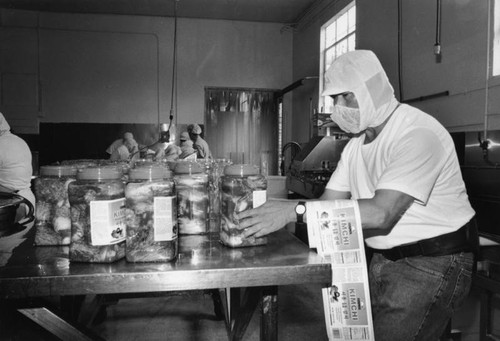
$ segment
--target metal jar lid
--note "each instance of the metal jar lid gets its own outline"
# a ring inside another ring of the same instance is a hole
[[[169,178],[171,173],[167,167],[153,166],[143,166],[139,167],[133,168],[129,170],[129,180],[159,180]]]
[[[40,176],[43,177],[45,176],[50,177],[73,177],[75,176],[77,172],[77,168],[75,166],[71,165],[46,165],[40,167]]]
[[[194,174],[198,174],[203,172],[201,165],[195,162],[186,161],[176,162],[175,168],[174,170],[175,174],[187,174],[189,175]]]
[[[259,175],[260,171],[258,167],[254,165],[248,164],[232,164],[234,165],[229,165],[224,168],[224,174],[230,176],[246,176]]]
[[[117,180],[121,179],[122,175],[122,171],[116,167],[112,167],[106,166],[104,167],[91,167],[85,168],[78,170],[77,176],[77,180],[99,180],[97,181],[106,180]]]

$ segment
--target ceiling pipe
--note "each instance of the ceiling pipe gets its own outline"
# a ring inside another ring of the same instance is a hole
[[[285,94],[304,84],[304,81],[309,80],[319,79],[319,77],[317,76],[308,76],[296,81],[288,86],[282,89],[279,93],[279,97],[281,97]]]

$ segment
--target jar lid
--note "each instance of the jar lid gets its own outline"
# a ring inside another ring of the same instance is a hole
[[[110,166],[106,166],[104,167],[91,167],[79,169],[77,175],[77,180],[111,180],[120,179],[122,176],[122,172],[119,168]]]
[[[238,176],[242,176],[259,175],[260,173],[259,169],[257,166],[249,164],[232,164],[234,165],[229,165],[224,168],[224,173],[225,175]]]
[[[165,167],[155,166],[144,166],[140,167],[136,167],[129,170],[129,180],[157,180],[166,178],[170,177],[170,173],[169,169]]]
[[[52,176],[56,177],[71,176],[75,176],[77,172],[77,168],[75,166],[69,165],[46,165],[40,167],[40,176]]]
[[[175,174],[193,174],[202,173],[203,171],[201,165],[195,162],[183,161],[181,161],[176,163],[175,168],[174,170]]]
[[[68,160],[64,160],[60,162],[62,165],[66,165],[83,164],[95,164],[99,161],[98,160],[92,159],[72,159]]]
[[[133,166],[134,168],[148,166],[146,167],[151,167],[160,165],[160,162],[146,159],[140,159],[133,161]]]
[[[87,159],[76,159],[74,160],[65,160],[61,161],[61,165],[70,165],[74,166],[78,169],[88,167],[94,167],[98,165],[98,164],[97,160]]]

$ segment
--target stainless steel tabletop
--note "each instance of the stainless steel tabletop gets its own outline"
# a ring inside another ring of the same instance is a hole
[[[331,265],[325,261],[289,232],[283,229],[270,235],[268,245],[242,248],[228,248],[220,243],[217,233],[179,237],[179,254],[176,260],[169,263],[129,263],[124,259],[110,264],[88,263],[73,263],[68,260],[68,247],[33,246],[30,238],[14,249],[11,253],[7,262],[0,267],[0,298],[16,298],[59,295],[97,294],[209,289],[236,287],[272,286],[307,283],[322,283],[326,286],[330,284],[332,275]]]

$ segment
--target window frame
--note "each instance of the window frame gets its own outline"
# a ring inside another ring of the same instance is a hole
[[[337,22],[343,15],[353,8],[356,12],[356,2],[357,1],[353,0],[328,21],[321,26],[320,33],[320,52],[319,89],[318,104],[319,112],[328,112],[329,108],[326,108],[325,101],[325,97],[321,96],[324,88],[324,78],[326,70],[326,56],[327,52],[336,47],[343,41],[347,41],[350,37],[354,36],[354,45],[353,49],[356,49],[356,29],[357,23],[354,24],[354,30],[341,37],[340,39],[336,40],[330,45],[326,47],[326,32],[329,27],[333,24]],[[347,51],[351,51],[349,48]]]

